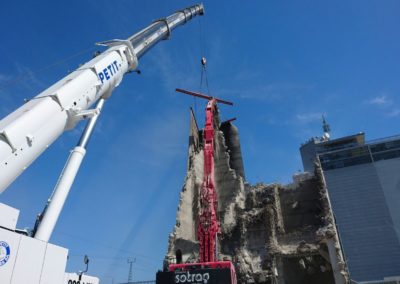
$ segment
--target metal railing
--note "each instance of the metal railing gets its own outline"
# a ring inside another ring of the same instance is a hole
[[[366,144],[358,146],[332,151],[321,153],[318,155],[320,159],[322,166],[324,170],[328,170],[333,169],[362,164],[370,163],[382,160],[391,159],[400,157],[400,136],[396,136],[398,140],[394,139],[395,135],[390,139],[380,139],[381,143]]]

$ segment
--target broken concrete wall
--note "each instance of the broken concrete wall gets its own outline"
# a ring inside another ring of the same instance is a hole
[[[292,284],[303,283],[314,284],[347,283],[346,272],[335,227],[323,178],[319,172],[314,175],[297,176],[294,184],[287,185],[275,184],[259,184],[252,186],[244,182],[244,171],[237,128],[230,122],[220,125],[218,116],[215,122],[215,177],[218,200],[218,215],[221,227],[221,234],[219,238],[219,258],[232,260],[236,268],[239,283],[269,283]],[[188,167],[187,174],[180,198],[176,225],[169,239],[169,245],[166,262],[175,262],[177,252],[182,253],[182,262],[196,262],[198,255],[197,231],[199,203],[198,198],[203,176],[202,132],[198,128],[193,113],[191,115]]]
[[[222,132],[225,139],[225,144],[227,148],[227,152],[229,153],[229,164],[230,168],[234,170],[236,174],[240,176],[245,179],[244,169],[242,156],[240,143],[239,134],[237,127],[230,122],[222,122],[219,128]]]
[[[170,236],[168,253],[166,259],[174,259],[178,250],[182,253],[182,259],[184,262],[193,260],[197,258],[198,251],[197,232],[199,205],[199,192],[203,182],[204,160],[202,146],[202,131],[198,129],[196,121],[192,110],[191,113],[189,143],[188,166],[187,174],[181,194],[178,208],[176,225],[173,232]],[[215,184],[218,189],[218,218],[221,225],[222,236],[230,231],[236,224],[236,206],[244,206],[244,198],[243,163],[241,158],[239,141],[237,129],[233,129],[232,123],[225,123],[224,130],[230,133],[230,137],[236,141],[236,144],[230,143],[231,148],[227,147],[223,132],[219,130],[219,117],[217,114],[215,124]],[[230,153],[235,153],[235,166],[242,169],[241,174],[230,168]]]
[[[223,233],[229,232],[236,224],[237,216],[237,211],[235,207],[244,208],[244,200],[245,196],[244,191],[243,165],[241,157],[241,153],[235,153],[237,167],[241,168],[242,170],[240,174],[230,167],[231,157],[232,150],[227,147],[228,142],[227,138],[222,131],[216,131],[215,148],[214,158],[215,164],[215,186],[217,190],[218,204],[218,215],[221,227]],[[226,123],[224,128],[228,130],[235,127],[230,123]],[[235,136],[232,131],[230,136],[234,139]]]
[[[173,233],[170,234],[169,241],[168,253],[166,257],[165,265],[171,262],[175,262],[178,254],[182,257],[182,261],[186,262],[197,259],[197,255],[199,250],[199,246],[197,240],[197,217],[199,213],[199,192],[202,185],[204,160],[203,153],[200,143],[201,132],[198,127],[192,109],[190,113],[189,147],[187,173],[183,187],[180,195],[180,199],[177,212],[176,223],[174,227]]]

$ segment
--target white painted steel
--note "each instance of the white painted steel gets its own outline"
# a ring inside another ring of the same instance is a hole
[[[71,154],[65,165],[64,169],[54,190],[51,198],[50,196],[49,202],[34,237],[47,242],[50,238],[58,219],[69,193],[76,176],[86,152],[85,148],[90,138],[105,101],[102,97],[96,105],[96,113],[89,121],[86,126],[78,144],[71,153]]]
[[[112,47],[101,55],[95,58],[49,88],[5,118],[0,121],[0,194],[12,182],[56,139],[66,130],[74,128],[76,123],[83,118],[78,115],[80,111],[89,109],[100,97],[109,97],[113,89],[118,86],[128,69],[127,59],[122,56],[127,47]],[[108,80],[101,83],[97,73],[104,69],[116,60],[120,65],[117,72]]]
[[[101,98],[96,106],[96,115],[91,118],[84,130],[79,141],[78,146],[85,148],[86,148],[90,138],[93,131],[98,118],[103,107],[105,100]]]
[[[4,119],[0,123],[0,132],[4,136],[0,136],[0,193],[19,175],[25,170],[27,166],[43,152],[48,146],[52,142],[63,132],[67,118],[67,114],[60,111],[60,107],[51,98],[47,97],[39,100],[32,100]],[[5,143],[4,138],[5,134],[10,144]]]
[[[29,283],[34,284],[39,284],[42,268],[42,264],[45,254],[47,244],[45,242],[41,242],[29,237],[22,236],[21,239],[15,264],[10,284],[25,284]]]
[[[10,230],[15,230],[19,215],[20,211],[19,210],[2,203],[0,203],[0,227],[6,228]]]
[[[203,5],[200,4],[181,10],[162,20],[156,22],[125,40],[115,40],[107,42],[110,48],[58,82],[0,121],[0,194],[51,144],[66,130],[74,128],[77,122],[84,117],[78,114],[83,110],[87,110],[101,97],[106,99],[111,95],[114,88],[118,86],[126,72],[134,70],[137,66],[139,58],[160,40],[169,38],[171,31],[177,26],[185,23],[197,15],[202,15],[204,11]],[[118,70],[109,71],[114,74],[107,80],[102,79],[100,74],[108,69],[114,61],[118,62]]]
[[[25,236],[15,232],[0,228],[0,242],[7,243],[10,251],[8,261],[4,262],[4,255],[0,254],[0,283],[3,284],[56,284],[63,283],[67,260],[68,250],[64,248]]]
[[[105,100],[110,97],[114,88],[120,84],[125,73],[132,71],[137,67],[138,59],[156,43],[160,40],[169,37],[172,29],[181,24],[185,23],[196,15],[205,13],[202,5],[196,5],[178,12],[167,18],[154,23],[128,39],[131,42],[115,40],[109,44],[110,48],[75,71],[53,85],[0,121],[0,194],[52,143],[65,131],[74,128],[79,121],[90,115],[94,115],[88,124],[77,147],[73,150],[60,177],[45,213],[34,238],[29,237],[4,229],[0,228],[0,245],[7,243],[9,250],[6,262],[0,254],[0,282],[15,284],[37,283],[39,284],[62,283],[63,279],[69,281],[69,276],[76,278],[77,274],[64,274],[67,258],[68,250],[47,243],[51,235],[82,161],[86,152],[85,148],[98,115],[97,111],[90,112],[90,108],[96,101],[100,101],[97,106],[100,110]],[[4,220],[0,219],[0,225],[7,227],[15,228],[16,218],[14,212]],[[98,278],[83,275],[82,280],[95,284],[100,283]]]
[[[35,238],[43,241],[48,242],[50,238],[63,207],[66,199],[68,195],[73,182],[78,171],[82,161],[85,155],[86,151],[83,147],[76,146],[71,153],[62,173],[55,188],[51,201],[48,206],[41,222],[35,235]]]
[[[68,251],[64,248],[48,243],[46,249],[45,259],[44,257],[42,272],[41,273],[40,284],[50,284],[63,283],[66,265],[68,255]]]
[[[8,260],[4,264],[5,257],[4,253],[4,249],[0,248],[3,252],[0,252],[0,260],[3,264],[0,267],[0,283],[11,283],[11,280],[19,247],[20,241],[22,236],[14,232],[4,229],[0,228],[0,242],[5,242],[9,246],[10,252]]]

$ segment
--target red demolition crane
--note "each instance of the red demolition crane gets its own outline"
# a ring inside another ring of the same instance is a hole
[[[214,120],[217,110],[216,103],[221,103],[229,105],[233,105],[233,103],[216,98],[193,92],[181,89],[176,89],[176,91],[197,97],[207,99],[206,116],[205,127],[203,132],[204,162],[204,172],[203,183],[199,195],[200,206],[197,232],[200,249],[199,254],[199,262],[195,263],[173,264],[169,264],[169,272],[161,272],[157,274],[157,284],[170,283],[182,283],[235,284],[237,283],[235,270],[233,264],[229,261],[219,261],[217,254],[217,237],[220,232],[220,226],[217,217],[218,202],[215,184],[214,169],[214,141],[215,135],[214,124]],[[165,281],[161,280],[162,276],[165,276]]]

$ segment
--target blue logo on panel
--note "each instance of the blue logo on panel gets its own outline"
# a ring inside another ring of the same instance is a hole
[[[0,241],[0,266],[2,266],[7,263],[8,259],[9,261],[10,253],[10,248],[7,242]]]

